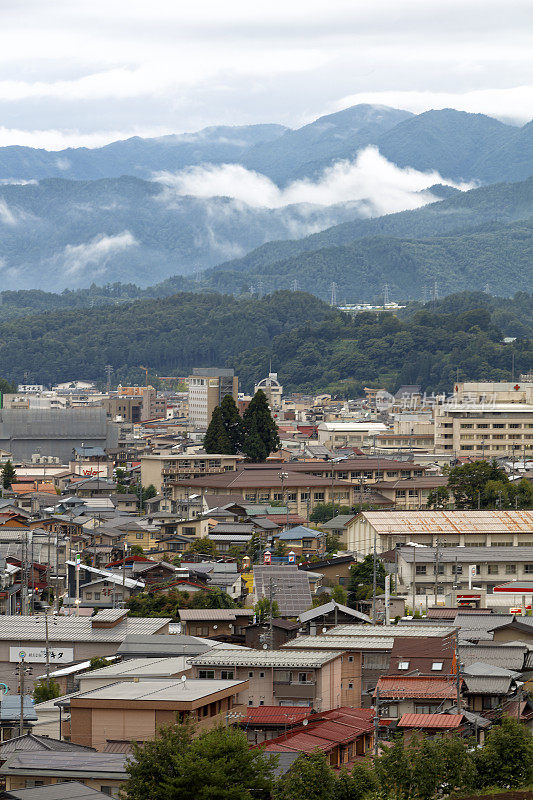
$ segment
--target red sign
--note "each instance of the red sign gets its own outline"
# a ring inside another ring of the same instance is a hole
[[[266,550],[264,553],[264,564],[266,565],[270,565],[271,563],[271,555],[270,551]]]

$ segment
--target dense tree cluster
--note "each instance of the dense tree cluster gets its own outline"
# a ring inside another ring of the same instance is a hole
[[[250,462],[264,462],[271,453],[279,449],[280,441],[276,425],[272,417],[265,394],[260,388],[255,394],[241,418],[232,395],[226,395],[223,399],[221,404],[214,409],[211,420],[204,438],[204,447],[207,453],[230,454],[243,453]]]
[[[448,490],[453,496],[455,507],[461,509],[490,508],[533,508],[533,486],[526,478],[511,482],[503,469],[499,468],[495,461],[489,462],[481,460],[473,463],[469,463],[453,467],[449,472],[448,479]]]
[[[191,592],[184,591],[174,588],[170,583],[167,589],[162,588],[158,591],[147,591],[131,597],[127,602],[130,617],[169,617],[178,622],[180,609],[197,608],[234,608],[238,606],[227,593],[217,588],[203,591]]]
[[[195,737],[193,729],[188,723],[162,728],[157,739],[133,746],[133,759],[128,765],[129,778],[123,788],[124,800],[212,800],[216,799],[247,800],[259,797],[266,800],[434,800],[459,793],[527,787],[533,777],[533,738],[527,728],[509,717],[505,717],[488,733],[483,747],[476,747],[474,743],[454,736],[426,737],[421,734],[407,740],[398,735],[373,761],[334,772],[325,754],[319,751],[298,757],[286,773],[276,780],[275,771],[277,758],[249,745],[243,732],[227,727],[214,728]]]
[[[237,298],[213,294],[179,294],[159,300],[141,300],[124,305],[45,314],[0,322],[0,358],[6,379],[19,382],[27,371],[29,380],[42,383],[64,380],[75,374],[103,382],[106,363],[115,367],[114,380],[125,382],[145,380],[138,364],[146,364],[151,372],[186,374],[193,366],[226,365],[234,367],[243,387],[249,387],[268,371],[270,359],[279,366],[279,377],[287,391],[328,391],[341,396],[362,395],[364,384],[395,390],[402,384],[420,384],[423,391],[448,392],[456,380],[510,380],[513,358],[516,372],[527,372],[533,360],[533,296],[522,293],[512,301],[489,302],[465,293],[434,307],[413,305],[401,319],[390,314],[360,314],[354,318],[327,306],[316,298],[302,292],[279,292],[263,298]],[[507,345],[502,337],[510,332],[519,338]]]

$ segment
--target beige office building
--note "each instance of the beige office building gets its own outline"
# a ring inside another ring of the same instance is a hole
[[[141,456],[141,478],[143,486],[153,485],[160,494],[168,482],[183,481],[236,470],[238,463],[243,460],[243,456],[222,454],[177,454],[169,452],[159,454],[154,453]]]
[[[204,368],[195,368],[188,380],[189,390],[188,404],[189,410],[189,423],[196,428],[207,428],[211,420],[212,414],[216,406],[220,404],[225,395],[231,395],[237,404],[238,397],[238,378],[234,373],[234,369]]]
[[[435,452],[450,451],[458,455],[470,455],[482,458],[505,457],[519,459],[530,458],[533,454],[533,403],[452,402],[435,407]]]

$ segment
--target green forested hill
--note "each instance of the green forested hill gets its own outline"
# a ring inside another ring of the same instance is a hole
[[[422,297],[427,287],[433,287],[435,280],[441,295],[489,286],[490,291],[502,296],[531,289],[533,282],[533,221],[525,221],[510,225],[488,224],[475,231],[420,239],[379,236],[363,238],[344,246],[333,246],[299,254],[277,262],[248,270],[244,273],[235,270],[215,269],[208,274],[209,284],[218,291],[243,292],[261,282],[266,290],[289,287],[296,281],[324,299],[328,298],[332,281],[337,284],[337,297],[340,302],[369,301],[383,294],[383,286],[388,283],[390,298],[397,300]]]
[[[352,396],[362,391],[362,382],[394,389],[401,383],[420,383],[426,391],[447,390],[456,378],[496,380],[510,377],[513,353],[517,373],[530,370],[533,364],[532,296],[524,293],[508,301],[469,294],[459,295],[435,304],[435,310],[413,304],[406,309],[401,320],[388,315],[362,314],[354,318],[329,307],[312,295],[297,292],[279,292],[261,299],[242,299],[216,294],[178,294],[161,300],[138,300],[122,306],[105,306],[22,317],[0,323],[0,361],[4,378],[17,382],[25,376],[29,382],[47,383],[81,377],[103,382],[106,363],[114,366],[114,381],[142,381],[141,363],[154,375],[187,375],[193,366],[234,366],[245,390],[252,390],[253,384],[268,371],[270,359],[287,390],[330,390]],[[501,343],[504,333],[523,337],[510,345]]]
[[[346,222],[299,240],[269,242],[254,250],[242,258],[230,261],[206,273],[207,281],[215,287],[224,285],[218,274],[222,271],[259,274],[271,268],[283,277],[283,264],[305,253],[316,253],[327,249],[349,245],[357,240],[383,236],[402,239],[426,239],[438,236],[467,232],[482,227],[487,231],[521,220],[527,220],[533,217],[533,177],[520,183],[491,185],[456,194],[449,198],[415,210],[401,212],[371,219]],[[383,261],[382,268],[387,269],[387,262]],[[455,286],[454,291],[460,290],[463,286]]]

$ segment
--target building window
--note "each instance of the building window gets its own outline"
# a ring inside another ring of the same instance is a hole
[[[315,492],[313,497],[315,502],[324,502],[324,498],[325,498],[324,492]]]
[[[95,592],[94,595],[94,599],[96,600],[100,600],[101,596],[101,593],[99,592]]]
[[[92,599],[92,592],[86,592],[85,595],[85,599],[89,600]]]
[[[408,661],[399,661],[398,664],[398,669],[401,670],[408,670],[410,662]]]
[[[220,674],[220,679],[223,680],[233,680],[234,678],[234,671],[232,670],[222,670]]]
[[[499,570],[498,565],[499,564],[488,564],[487,569],[488,575],[497,575]]]
[[[507,575],[515,575],[516,573],[516,565],[514,564],[509,564],[505,565],[505,571]]]
[[[533,574],[533,564],[525,564],[524,567],[524,572],[527,574]]]
[[[353,682],[349,682],[348,685],[348,689],[353,689]]]
[[[214,671],[215,670],[199,670],[198,675],[199,679],[204,679],[213,680],[215,676]]]
[[[140,532],[141,533],[136,533],[136,538],[139,539],[143,539],[144,537],[144,533]]]
[[[443,662],[441,661],[436,661],[432,663],[432,671],[441,671],[443,668]]]
[[[354,661],[354,657],[352,656],[348,656],[348,662],[350,662],[350,663]]]
[[[253,671],[249,671],[248,674],[248,678],[253,678],[254,674]]]
[[[416,565],[415,570],[415,574],[418,575],[426,575],[426,569],[427,571],[426,565]]]

